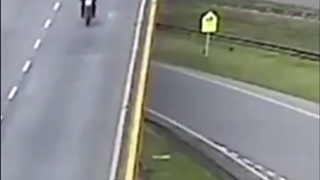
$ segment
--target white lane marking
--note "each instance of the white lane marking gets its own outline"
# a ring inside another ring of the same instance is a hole
[[[225,153],[228,153],[228,155],[234,157],[235,158],[239,158],[239,156],[235,153],[231,151],[229,151]]]
[[[8,97],[9,100],[12,100],[15,96],[17,94],[18,88],[17,86],[13,86],[10,91]]]
[[[36,40],[33,47],[34,49],[38,49],[40,47],[42,40],[40,38]]]
[[[269,176],[273,177],[277,174],[276,173],[272,171],[268,171],[265,173]]]
[[[17,86],[13,86],[10,91],[7,98],[10,102],[16,95],[18,90],[18,87]],[[29,70],[31,66],[32,62],[29,60],[27,60],[22,68],[22,72],[25,73],[27,73]],[[40,46],[42,42],[42,41],[39,37],[35,42],[33,46],[34,50],[37,50]],[[51,26],[52,22],[52,20],[51,19],[47,19],[44,24],[43,27],[45,29],[49,28]],[[60,2],[56,2],[53,7],[53,10],[56,11],[60,8],[61,4]],[[1,116],[1,123],[4,118],[2,114]]]
[[[234,158],[239,158],[239,155],[237,153],[231,152],[230,155],[231,156]]]
[[[144,13],[146,6],[146,0],[141,0],[140,2],[139,13],[137,19],[137,25],[135,29],[134,39],[131,57],[130,58],[130,62],[127,76],[126,77],[126,83],[122,104],[122,109],[120,113],[120,116],[117,128],[116,137],[114,143],[113,155],[110,169],[109,180],[114,180],[116,177],[117,169],[119,161],[123,134],[125,121],[127,112],[127,106],[128,106],[132,83],[133,79],[134,67],[137,56],[138,49],[139,47],[140,37],[144,15]]]
[[[224,153],[225,154],[230,154],[227,148],[226,147],[222,147],[215,143],[217,149]]]
[[[225,148],[220,146],[213,142],[208,139],[200,134],[177,122],[170,118],[151,109],[147,108],[146,109],[147,111],[152,114],[167,122],[176,127],[184,131],[198,139],[202,141],[213,148],[219,151],[234,161],[239,164],[252,173],[263,180],[270,180],[269,178],[256,170],[252,167],[246,164],[241,160],[237,158],[234,158],[233,156],[226,152]]]
[[[253,165],[253,162],[250,160],[245,158],[243,159],[242,159],[244,163],[248,164],[249,165]]]
[[[272,98],[255,93],[238,87],[219,81],[215,80],[202,76],[198,75],[194,73],[185,71],[178,69],[171,68],[164,65],[162,65],[158,64],[162,67],[166,69],[170,69],[195,78],[214,84],[239,92],[268,102],[276,105],[281,106],[286,108],[297,112],[313,118],[320,119],[319,115],[303,109],[299,108],[283,102],[276,100]]]
[[[258,170],[262,171],[264,168],[260,165],[256,165],[258,164],[254,165],[254,169],[255,168]]]
[[[53,10],[56,11],[58,10],[61,4],[60,2],[56,2],[53,7]]]
[[[27,60],[24,65],[22,69],[22,70],[24,73],[28,72],[29,68],[30,70],[31,65],[31,61],[29,60]]]
[[[49,28],[52,22],[51,19],[47,19],[45,22],[43,27],[46,29]]]

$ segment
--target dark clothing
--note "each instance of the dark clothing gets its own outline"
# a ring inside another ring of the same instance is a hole
[[[83,19],[85,7],[85,0],[80,0],[81,4],[81,16]],[[91,1],[94,3],[92,5],[93,17],[95,17],[96,11],[96,1],[98,0],[96,0]]]

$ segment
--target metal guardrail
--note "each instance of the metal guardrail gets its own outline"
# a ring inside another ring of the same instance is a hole
[[[222,41],[226,41],[232,43],[253,47],[270,51],[282,53],[308,60],[316,61],[320,61],[320,53],[298,48],[285,46],[285,45],[278,44],[270,42],[254,40],[254,39],[247,38],[219,33],[215,34],[213,34],[214,37]],[[199,30],[182,27],[178,27],[178,26],[159,23],[156,23],[156,28],[160,30],[168,30],[187,33],[196,34],[201,34]]]

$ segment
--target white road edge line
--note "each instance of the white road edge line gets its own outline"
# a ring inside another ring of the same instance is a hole
[[[10,91],[8,97],[9,100],[12,100],[15,96],[16,95],[18,90],[18,86],[13,86]]]
[[[1,115],[1,123],[3,121],[4,117],[5,116]]]
[[[56,2],[53,7],[53,10],[56,11],[58,10],[61,4],[60,2]]]
[[[33,47],[34,49],[38,49],[40,46],[42,41],[39,37],[35,42]]]
[[[234,158],[230,153],[226,153],[226,152],[225,148],[221,148],[221,146],[220,146],[206,138],[200,134],[188,128],[168,117],[151,109],[147,108],[146,107],[147,112],[152,113],[150,114],[154,115],[163,120],[166,121],[172,125],[184,131],[198,139],[202,141],[213,148],[219,151],[237,163],[252,173],[258,177],[263,180],[270,180],[269,178],[256,170],[252,167],[246,164],[241,160],[237,158]]]
[[[121,147],[125,121],[127,112],[127,107],[129,102],[130,92],[133,81],[133,76],[135,64],[136,59],[139,46],[141,32],[143,19],[146,6],[146,0],[141,0],[140,3],[138,15],[136,25],[133,44],[132,53],[130,58],[130,62],[127,76],[126,77],[126,83],[122,104],[122,110],[121,110],[118,124],[117,128],[116,137],[114,143],[113,155],[110,169],[109,180],[115,180],[117,171],[117,167],[119,162],[120,154]]]
[[[52,22],[51,19],[47,19],[45,22],[43,27],[46,29],[49,28]]]
[[[29,68],[30,70],[31,65],[31,61],[29,60],[27,60],[24,65],[22,69],[23,74],[24,73],[28,72]]]
[[[185,71],[178,69],[171,68],[164,65],[158,64],[156,64],[166,69],[170,69],[181,73],[198,79],[214,84],[236,91],[237,91],[250,96],[275,104],[297,112],[313,118],[320,119],[320,117],[319,115],[308,111],[291,105],[274,99],[269,97],[264,96],[250,91],[234,86],[223,82],[211,79],[198,75],[197,75],[194,73]]]

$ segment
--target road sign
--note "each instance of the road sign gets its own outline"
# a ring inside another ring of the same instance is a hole
[[[204,14],[201,18],[201,32],[204,33],[213,33],[217,32],[218,28],[218,19],[219,21],[217,13],[213,11],[208,11],[208,12]]]

